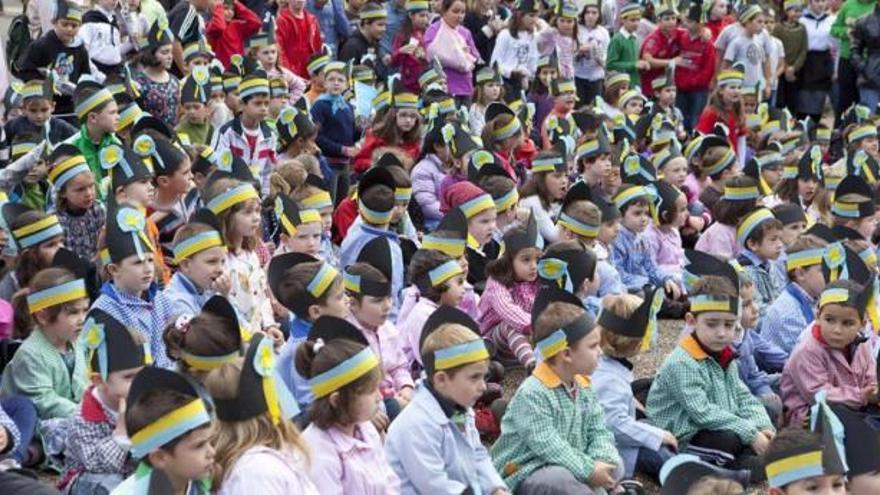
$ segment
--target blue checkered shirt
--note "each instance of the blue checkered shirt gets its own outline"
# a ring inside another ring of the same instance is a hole
[[[745,248],[737,259],[753,282],[756,288],[756,295],[755,299],[759,309],[759,316],[763,317],[766,313],[767,309],[785,288],[787,281],[787,275],[781,271],[778,265],[773,260],[762,260],[753,252]]]
[[[660,286],[672,276],[659,269],[653,261],[651,255],[646,238],[643,233],[635,233],[622,226],[613,246],[610,261],[616,267],[623,285],[628,289],[640,289],[649,284]]]
[[[765,316],[761,321],[761,334],[765,339],[781,348],[789,356],[798,341],[800,335],[815,317],[815,313],[811,315],[805,315],[801,305],[792,292],[797,294],[815,311],[816,301],[803,290],[798,284],[791,282],[768,308]]]

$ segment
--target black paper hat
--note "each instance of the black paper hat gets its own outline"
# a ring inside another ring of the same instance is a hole
[[[713,255],[700,251],[685,249],[686,263],[683,272],[682,277],[686,287],[692,287],[695,280],[707,275],[724,277],[733,284],[734,288],[739,289],[739,276],[735,267]]]
[[[249,50],[252,48],[266,46],[275,44],[275,26],[274,19],[271,13],[267,13],[262,21],[259,31],[248,39],[246,48]]]
[[[480,331],[478,323],[466,313],[454,307],[450,306],[441,305],[432,313],[425,322],[422,329],[419,340],[419,348],[417,354],[420,358],[424,367],[428,370],[433,369],[434,354],[423,354],[421,351],[424,346],[425,340],[435,331],[445,324],[457,324],[465,327],[472,331],[475,335],[480,336]]]
[[[579,160],[583,158],[589,158],[612,152],[612,148],[608,138],[607,132],[604,126],[601,126],[596,133],[595,139],[587,140],[576,146],[576,158]]]
[[[633,151],[634,152],[628,152],[620,159],[620,171],[622,183],[644,186],[655,183],[657,179],[656,176],[656,169],[649,159]]]
[[[622,317],[603,307],[598,318],[598,325],[607,330],[618,335],[638,339],[643,339],[643,349],[647,349],[647,346],[656,335],[657,331],[657,315],[662,305],[664,298],[664,292],[661,288],[651,287],[645,291],[645,298],[638,308],[627,318]]]
[[[396,153],[386,152],[381,155],[378,159],[375,164],[376,167],[397,167],[404,168],[403,164]]]
[[[219,350],[217,354],[210,356],[202,356],[207,358],[216,357],[225,354],[234,353],[240,356],[242,353],[242,345],[250,341],[252,337],[249,331],[245,329],[240,318],[238,313],[232,304],[226,297],[219,295],[214,295],[201,307],[201,313],[208,313],[226,320],[230,323],[220,330],[227,330],[232,332],[234,339],[237,343],[234,347],[229,349]]]
[[[663,215],[664,212],[668,212],[673,210],[675,206],[675,202],[682,193],[677,187],[664,181],[659,181],[656,185],[658,194],[655,198],[655,210],[658,217],[654,219],[658,225],[662,223]]]
[[[561,302],[571,304],[580,308],[584,307],[583,302],[571,292],[565,290],[554,284],[550,284],[541,287],[535,299],[531,314],[531,323],[533,327],[541,313],[553,302]]]
[[[528,248],[536,248],[543,251],[544,241],[539,232],[536,219],[533,210],[530,214],[525,230],[517,228],[510,230],[503,236],[500,256],[507,251],[515,253]]]
[[[583,250],[574,249],[545,255],[538,261],[538,275],[543,282],[557,285],[569,292],[576,293],[587,279],[593,280],[597,264],[597,258],[591,250]]]
[[[154,252],[154,247],[146,233],[146,220],[143,212],[139,208],[123,202],[114,208],[109,208],[106,226],[106,242],[112,264],[117,264],[130,256],[138,256],[141,260],[146,254]]]
[[[439,118],[436,125],[440,125],[439,131],[444,143],[447,145],[455,158],[461,158],[480,147],[476,140],[464,126],[457,122],[449,122],[443,123]]]
[[[140,49],[152,53],[161,47],[172,43],[173,37],[171,30],[169,28],[167,21],[157,19],[152,25],[149,30],[146,37],[140,41]]]
[[[316,126],[312,121],[308,112],[289,106],[282,109],[279,115],[277,123],[277,128],[282,148],[288,147],[297,137],[302,136],[306,137],[314,134],[316,130]]]
[[[844,430],[844,443],[846,459],[849,468],[848,475],[852,477],[880,471],[880,458],[877,454],[880,450],[880,422],[866,414],[858,412],[841,405],[835,405],[830,407],[842,423]]]
[[[180,98],[181,104],[192,103],[207,103],[209,99],[211,91],[210,84],[210,70],[205,66],[195,66],[188,77],[186,77],[181,88]]]
[[[245,183],[252,183],[259,192],[259,182],[254,175],[252,170],[248,165],[244,158],[235,155],[227,149],[220,152],[214,152],[215,168],[209,176],[207,181],[203,189],[208,190],[214,182],[222,178],[232,178]]]
[[[9,155],[9,163],[14,162],[23,156],[29,153],[41,143],[44,139],[43,137],[36,134],[28,133],[18,133],[12,140]]]
[[[689,4],[687,14],[687,18],[693,22],[705,22],[706,18],[706,14],[703,8],[702,4],[702,0],[691,0]]]
[[[142,159],[142,158],[129,148],[112,144],[100,150],[98,156],[102,169],[110,171],[111,181],[111,186],[114,192],[121,187],[146,179],[152,179],[153,175],[153,171]]]
[[[346,320],[341,318],[326,315],[318,318],[309,330],[307,340],[314,342],[319,339],[323,340],[325,343],[337,339],[347,340],[365,346],[369,346],[368,342],[360,330]]]
[[[817,178],[822,176],[821,166],[822,164],[822,152],[818,145],[813,145],[805,150],[798,161],[798,170],[797,177],[802,179]]]
[[[553,356],[562,350],[574,344],[592,331],[596,325],[595,319],[590,312],[585,311],[578,318],[548,335],[535,344],[536,351],[546,360]],[[531,316],[532,325],[534,329],[541,314],[554,302],[568,303],[583,309],[583,304],[577,297],[555,285],[546,285],[540,289],[536,297]]]
[[[812,235],[824,240],[829,243],[835,242],[838,240],[833,232],[831,228],[824,224],[820,223],[815,223],[803,233],[806,235]]]
[[[522,13],[535,13],[539,12],[539,2],[532,0],[516,0],[514,3],[516,10]]]
[[[472,182],[476,184],[478,179],[479,171],[483,168],[491,165],[500,166],[494,153],[481,149],[471,154],[468,161],[468,179]],[[510,174],[505,173],[509,178]]]
[[[73,274],[75,278],[84,280],[89,297],[91,302],[94,302],[100,294],[100,288],[102,283],[99,277],[94,263],[84,259],[69,249],[63,247],[58,249],[52,261],[52,266],[64,268]]]
[[[87,353],[87,364],[92,372],[99,373],[105,382],[111,372],[134,369],[153,363],[148,340],[141,344],[135,342],[128,328],[109,314],[97,308],[92,308],[88,313],[79,338]],[[91,369],[93,357],[97,357],[98,369]]]
[[[315,295],[310,290],[306,290],[301,296],[295,298],[285,306],[300,318],[309,318],[308,308],[316,303],[325,291],[329,289],[329,285],[338,274],[335,268],[307,254],[301,253],[285,253],[271,258],[268,270],[268,282],[273,295],[280,300],[281,290],[289,277],[286,275],[292,270],[297,269],[298,265],[305,263],[320,263],[321,267],[314,277],[309,285],[315,284]]]
[[[709,476],[725,479],[731,479],[738,482],[744,487],[749,484],[749,477],[745,475],[738,479],[733,479],[729,475],[741,473],[740,471],[722,470],[710,464],[691,454],[680,454],[673,457],[662,466],[659,476],[661,487],[660,491],[661,495],[682,495],[687,494],[692,486],[704,477]]]
[[[336,361],[330,368],[317,373],[309,373],[308,383],[313,395],[316,399],[328,396],[355,381],[380,366],[380,361],[359,329],[344,319],[331,316],[319,317],[309,331],[307,339],[315,343],[315,355],[322,353],[323,346],[318,347],[318,341],[326,344],[335,340],[344,340],[357,344],[358,348],[356,353],[344,359]]]
[[[582,109],[572,113],[572,117],[577,127],[582,134],[596,131],[601,128],[603,120],[601,116],[597,114],[591,109]]]
[[[207,177],[213,171],[216,166],[217,157],[214,150],[209,146],[205,146],[192,163],[192,172],[201,174]]]
[[[487,107],[485,113],[485,121],[488,122],[500,115],[506,114],[516,118],[515,112],[507,105],[503,103],[499,102],[491,102]]]
[[[294,418],[300,412],[296,402],[288,389],[278,374],[276,359],[271,340],[260,333],[254,335],[245,355],[240,377],[237,397],[227,399],[213,398],[218,419],[227,422],[242,422],[268,412],[273,424],[278,425],[281,420]]]
[[[391,295],[392,286],[393,268],[390,245],[390,241],[384,237],[376,237],[363,246],[357,258],[357,262],[369,265],[379,270],[384,276],[386,280],[382,282],[369,279],[349,272],[347,266],[343,273],[343,281],[346,289],[359,294],[377,297],[387,297]]]
[[[148,130],[154,130],[169,140],[175,139],[176,135],[171,128],[165,122],[146,112],[142,112],[134,122],[131,129],[130,133],[133,138],[143,133]]]
[[[875,185],[880,175],[880,166],[877,161],[866,152],[862,150],[858,150],[854,153],[850,153],[846,158],[846,175],[857,175],[863,177],[869,185]]]
[[[869,184],[860,176],[851,175],[844,178],[840,183],[835,191],[834,198],[831,209],[833,215],[845,218],[855,219],[867,217],[873,215],[875,211],[875,196],[873,190]],[[853,196],[858,196],[858,198],[853,198]]]
[[[431,249],[440,251],[453,258],[458,258],[464,255],[466,247],[468,234],[468,224],[466,216],[461,209],[456,207],[448,211],[441,220],[435,230],[430,233],[425,235],[422,242],[422,249]],[[438,234],[442,232],[446,234],[442,237]]]
[[[781,203],[772,209],[774,215],[784,226],[800,222],[806,223],[806,214],[801,206],[793,203]],[[823,225],[818,223],[814,225]]]
[[[137,155],[151,168],[156,176],[169,176],[175,173],[183,162],[187,160],[187,154],[171,140],[158,136],[154,137],[146,132],[137,136],[134,140],[132,148]]]
[[[291,198],[285,194],[281,193],[276,195],[274,206],[274,212],[283,233],[289,236],[295,236],[298,229],[302,224],[315,222],[321,224],[321,217],[317,210],[301,208],[299,204]]]
[[[81,6],[76,2],[65,0],[56,0],[55,4],[56,8],[56,11],[52,21],[56,19],[67,19],[75,21],[82,22],[83,18],[83,11]]]

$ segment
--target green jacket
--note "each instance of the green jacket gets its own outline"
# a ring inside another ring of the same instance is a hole
[[[638,55],[639,51],[639,44],[635,35],[629,36],[622,35],[622,28],[612,37],[607,51],[606,64],[606,69],[614,71],[628,73],[630,76],[630,86],[634,88],[640,86],[640,77],[639,72],[636,68],[636,63],[639,59]]]
[[[70,373],[60,353],[46,337],[41,329],[36,328],[22,344],[4,371],[0,383],[0,396],[21,395],[28,397],[34,404],[40,419],[46,419],[71,416],[79,410],[79,404],[86,386],[86,364],[82,350],[77,342],[73,343],[72,348],[75,355],[74,371]]]
[[[100,184],[105,175],[99,159],[99,152],[110,144],[116,144],[121,146],[122,142],[116,137],[115,133],[107,134],[103,136],[97,148],[88,136],[88,132],[84,123],[78,132],[69,138],[66,142],[70,143],[77,147],[84,156],[90,169],[93,173],[96,183]],[[97,187],[98,194],[102,202],[105,198],[104,189],[101,187]]]
[[[848,33],[855,21],[873,11],[878,3],[872,0],[846,0],[838,11],[834,22],[831,28],[831,35],[840,40],[840,57],[850,59],[850,41]]]
[[[578,481],[586,482],[592,474],[596,460],[622,466],[612,433],[605,426],[603,410],[587,378],[578,376],[576,382],[577,391],[574,399],[568,394],[560,379],[546,363],[540,363],[532,374],[521,384],[508,406],[501,424],[501,436],[492,448],[492,457],[496,468],[512,492],[531,473],[541,467],[549,465],[558,465],[570,471]]]
[[[746,446],[751,443],[759,431],[775,430],[761,402],[751,394],[739,376],[736,359],[725,369],[705,353],[693,336],[687,336],[667,357],[656,375],[647,400],[647,416],[650,423],[673,433],[681,444],[686,444],[699,430],[721,430],[733,432]]]

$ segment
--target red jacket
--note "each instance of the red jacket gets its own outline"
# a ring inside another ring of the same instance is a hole
[[[391,65],[400,69],[401,79],[407,90],[416,94],[420,94],[421,90],[418,79],[421,74],[427,66],[427,61],[423,58],[418,58],[412,55],[399,52],[401,47],[407,45],[412,37],[419,40],[419,45],[424,52],[425,48],[422,39],[424,35],[424,30],[419,30],[413,29],[411,36],[405,40],[403,40],[399,31],[393,39]]]
[[[713,105],[707,105],[700,117],[695,129],[704,134],[711,133],[716,123],[721,122],[725,124],[729,130],[728,139],[732,146],[734,151],[737,152],[737,142],[739,137],[745,132],[742,128],[736,117],[735,113],[731,112],[726,118],[722,119]]]
[[[360,151],[353,159],[353,171],[359,173],[365,172],[373,165],[373,154],[376,149],[390,145],[386,144],[384,140],[374,135],[370,128],[365,137],[363,146]],[[410,143],[401,143],[393,147],[401,150],[411,157],[414,163],[418,160],[420,153],[420,143],[417,141]]]
[[[276,40],[279,50],[279,60],[282,65],[301,77],[309,79],[307,68],[309,57],[321,49],[323,41],[319,25],[315,16],[305,10],[297,17],[287,8],[282,10],[276,22]]]
[[[684,62],[675,68],[675,83],[678,91],[687,91],[708,90],[714,75],[716,60],[716,51],[712,42],[704,40],[700,34],[693,38],[687,32],[680,39],[680,54]]]
[[[639,59],[644,59],[644,53],[650,54],[657,59],[671,59],[676,57],[680,52],[680,39],[687,35],[687,31],[682,28],[675,28],[671,30],[668,37],[661,32],[660,28],[655,28],[645,39],[641,46],[639,54]],[[653,68],[646,71],[641,71],[640,76],[643,95],[650,98],[653,94],[652,84],[654,79],[664,74],[665,68]]]
[[[230,22],[225,19],[223,2],[218,2],[215,6],[212,17],[206,28],[206,36],[217,58],[225,68],[229,68],[230,58],[233,54],[244,53],[245,41],[259,31],[261,27],[261,19],[243,4],[237,0],[234,3],[234,17]]]
[[[347,234],[347,232],[359,214],[357,204],[350,196],[341,201],[332,216],[332,240],[335,245],[340,245]]]

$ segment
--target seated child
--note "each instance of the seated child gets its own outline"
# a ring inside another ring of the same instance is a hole
[[[87,354],[88,376],[91,384],[84,394],[79,415],[71,422],[66,443],[66,467],[65,482],[69,485],[68,494],[93,494],[102,490],[106,493],[111,491],[135,470],[130,457],[125,420],[118,415],[125,412],[125,402],[133,379],[144,366],[152,364],[149,348],[140,334],[126,328],[119,322],[103,311],[96,309],[89,312],[81,333],[80,342]]]
[[[685,195],[674,185],[661,181],[656,186],[660,202],[656,209],[656,219],[650,222],[646,235],[653,263],[661,270],[679,278],[684,265],[684,255],[680,230],[688,219],[687,200]]]
[[[176,265],[178,269],[171,278],[170,282],[163,292],[172,305],[172,313],[175,318],[183,314],[198,315],[203,305],[216,293],[226,294],[229,290],[230,284],[229,275],[225,273],[226,248],[219,231],[216,218],[208,210],[202,209],[195,214],[191,222],[182,226],[174,235],[173,250]]]
[[[28,286],[37,272],[52,266],[52,260],[57,251],[65,245],[65,231],[57,215],[50,215],[38,210],[34,210],[22,204],[7,203],[2,206],[3,222],[9,245],[16,255],[14,266],[10,268],[0,280],[0,299],[11,302],[20,289]],[[31,331],[19,322],[16,326],[17,333],[24,339]]]
[[[301,208],[295,201],[285,194],[278,194],[275,198],[274,211],[280,227],[280,245],[275,254],[281,254],[289,252],[304,253],[316,258],[320,257],[322,240],[323,227],[319,210]]]
[[[533,340],[542,360],[527,379],[522,383],[509,404],[502,420],[501,435],[491,450],[495,466],[504,476],[506,484],[518,493],[595,493],[614,488],[623,471],[612,433],[605,427],[603,412],[587,377],[595,370],[600,353],[600,334],[595,329],[595,320],[585,312],[577,298],[556,287],[550,286],[542,289],[536,300],[533,312]]]
[[[390,426],[386,439],[386,454],[391,467],[401,480],[401,493],[462,493],[472,490],[494,495],[510,495],[506,485],[493,466],[491,458],[480,440],[472,407],[480,397],[485,386],[485,377],[489,369],[489,354],[481,338],[466,327],[455,323],[444,323],[428,329],[421,337],[420,360],[424,363],[427,378],[418,385],[412,401]]]
[[[762,456],[776,432],[761,403],[751,394],[741,380],[734,362],[735,353],[729,345],[733,342],[739,305],[738,278],[731,266],[725,276],[705,276],[697,282],[690,296],[691,307],[685,318],[687,324],[693,329],[666,358],[657,373],[647,399],[647,416],[650,423],[673,433],[681,446],[686,446],[688,451],[725,467],[751,469],[753,481],[760,481],[764,476],[760,469]]]
[[[768,307],[779,295],[785,289],[785,276],[775,262],[782,252],[784,246],[781,237],[782,223],[776,219],[771,210],[764,208],[758,208],[742,218],[737,228],[737,240],[742,249],[736,261],[742,266],[756,288],[756,301],[759,311],[759,316],[763,317]]]
[[[310,425],[302,435],[312,454],[310,461],[311,479],[328,493],[364,493],[385,494],[398,493],[400,481],[388,463],[383,447],[383,440],[372,421],[379,411],[378,393],[382,372],[378,356],[374,353],[360,330],[343,320],[328,315],[318,319],[310,331],[308,339],[297,349],[296,362],[298,372],[308,379],[315,399],[309,408]]]
[[[833,434],[829,432],[820,435],[802,429],[798,426],[781,430],[769,445],[766,456],[766,471],[770,495],[793,495],[810,493],[837,494],[853,493],[846,490],[846,460],[842,458],[833,438],[824,438],[825,434],[829,437]]]
[[[872,188],[865,179],[857,175],[849,175],[842,180],[835,191],[831,207],[832,223],[832,231],[839,240],[844,238],[870,240],[876,226],[874,198],[874,193]]]
[[[600,299],[596,296],[600,283],[600,277],[597,271],[597,261],[594,254],[577,241],[562,241],[550,245],[538,262],[538,274],[542,285],[554,284],[574,295],[582,301],[594,301]],[[589,312],[593,315],[599,313],[588,308]]]
[[[272,342],[262,334],[255,334],[243,359],[238,359],[211,371],[205,379],[205,385],[215,402],[218,421],[218,430],[215,442],[217,453],[213,474],[212,491],[224,495],[242,495],[252,493],[295,493],[309,495],[317,495],[318,491],[309,477],[307,462],[307,446],[291,419],[300,412],[293,398],[278,377],[276,366],[281,366],[273,357]]]
[[[518,362],[527,368],[534,367],[535,359],[528,337],[531,332],[529,316],[538,290],[538,259],[542,256],[543,240],[538,231],[538,226],[533,213],[526,228],[513,228],[506,233],[503,241],[504,251],[502,256],[487,265],[486,272],[488,279],[479,304],[479,322],[482,335],[495,345],[498,351],[504,356],[515,357]]]
[[[730,188],[730,195],[720,196],[711,211],[715,222],[706,229],[699,237],[695,245],[695,249],[727,259],[735,258],[739,254],[740,248],[736,235],[736,228],[744,217],[756,208],[756,198],[749,195],[739,196],[738,191],[745,189],[751,189],[756,187],[754,180],[748,177],[735,177],[728,180],[725,189]]]
[[[211,96],[210,83],[210,74],[207,66],[199,66],[182,82],[180,92],[180,102],[183,114],[174,130],[180,134],[184,134],[189,138],[189,142],[193,144],[208,145],[214,133],[214,129],[210,121],[210,109],[208,105]]]
[[[420,295],[416,304],[398,324],[402,341],[402,348],[409,362],[422,365],[419,343],[423,326],[433,312],[440,306],[458,307],[463,297],[464,291],[465,276],[460,264],[440,251],[425,249],[421,249],[414,254],[410,264],[409,275],[412,282],[418,289]]]
[[[131,443],[129,451],[133,459],[141,460],[132,474],[112,492],[121,495],[139,493],[143,486],[154,487],[168,493],[186,493],[190,495],[206,495],[211,492],[210,479],[215,459],[211,407],[203,398],[203,393],[180,374],[152,366],[146,366],[132,379],[125,402],[124,426]]]
[[[594,376],[596,395],[605,412],[605,424],[614,435],[623,463],[625,477],[632,477],[636,471],[656,478],[663,463],[673,456],[678,446],[676,437],[668,431],[653,426],[647,422],[637,420],[637,411],[644,412],[644,406],[632,395],[633,376],[631,358],[646,350],[657,331],[656,311],[662,303],[662,291],[655,290],[649,292],[646,299],[642,300],[636,296],[627,294],[606,297],[597,324],[600,335],[600,346],[602,350]]]
[[[440,251],[457,261],[462,269],[465,280],[464,285],[464,294],[457,308],[468,314],[472,320],[476,320],[478,316],[478,309],[479,297],[476,293],[473,286],[466,280],[470,269],[466,252],[468,236],[468,220],[460,208],[453,208],[446,213],[435,230],[425,235],[422,239],[422,249]],[[420,295],[418,289],[414,284],[405,289],[398,320],[402,322],[418,300]],[[516,192],[515,187],[511,191]]]
[[[880,427],[866,419],[865,413],[860,413],[839,405],[831,405],[830,408],[840,421],[843,427],[845,455],[848,469],[847,474],[849,495],[872,495],[880,492],[880,457],[874,454],[880,446]]]
[[[55,97],[54,78],[47,79],[35,79],[26,82],[21,90],[22,105],[23,115],[7,121],[4,126],[6,137],[6,143],[13,143],[20,134],[33,133],[47,139],[50,145],[54,146],[64,141],[77,132],[75,127],[60,118],[52,116],[55,109]]]
[[[794,242],[786,251],[786,269],[789,282],[783,291],[769,307],[761,321],[761,334],[770,342],[776,345],[788,355],[792,352],[800,336],[810,323],[815,320],[814,311],[818,297],[826,285],[826,279],[823,273],[823,255],[825,254],[826,242],[812,235],[804,235]]]
[[[782,223],[781,237],[783,245],[783,251],[777,259],[776,263],[784,274],[785,270],[785,252],[807,229],[807,221],[805,212],[799,205],[791,203],[782,203],[772,208],[774,216]]]
[[[875,304],[874,295],[873,277],[867,288],[851,280],[839,280],[827,285],[818,298],[818,312],[816,320],[808,332],[794,348],[782,373],[781,390],[788,424],[795,426],[802,425],[817,392],[823,391],[830,403],[841,404],[857,410],[878,405],[876,363],[868,337],[863,335],[868,304]]]
[[[398,330],[389,318],[391,302],[390,296],[391,264],[390,246],[384,238],[375,238],[363,247],[356,263],[345,268],[343,275],[344,284],[349,298],[351,314],[348,319],[360,332],[368,343],[374,354],[381,357],[383,374],[378,385],[383,398],[389,419],[393,419],[411,400],[414,386],[410,371],[410,364],[402,350]]]

